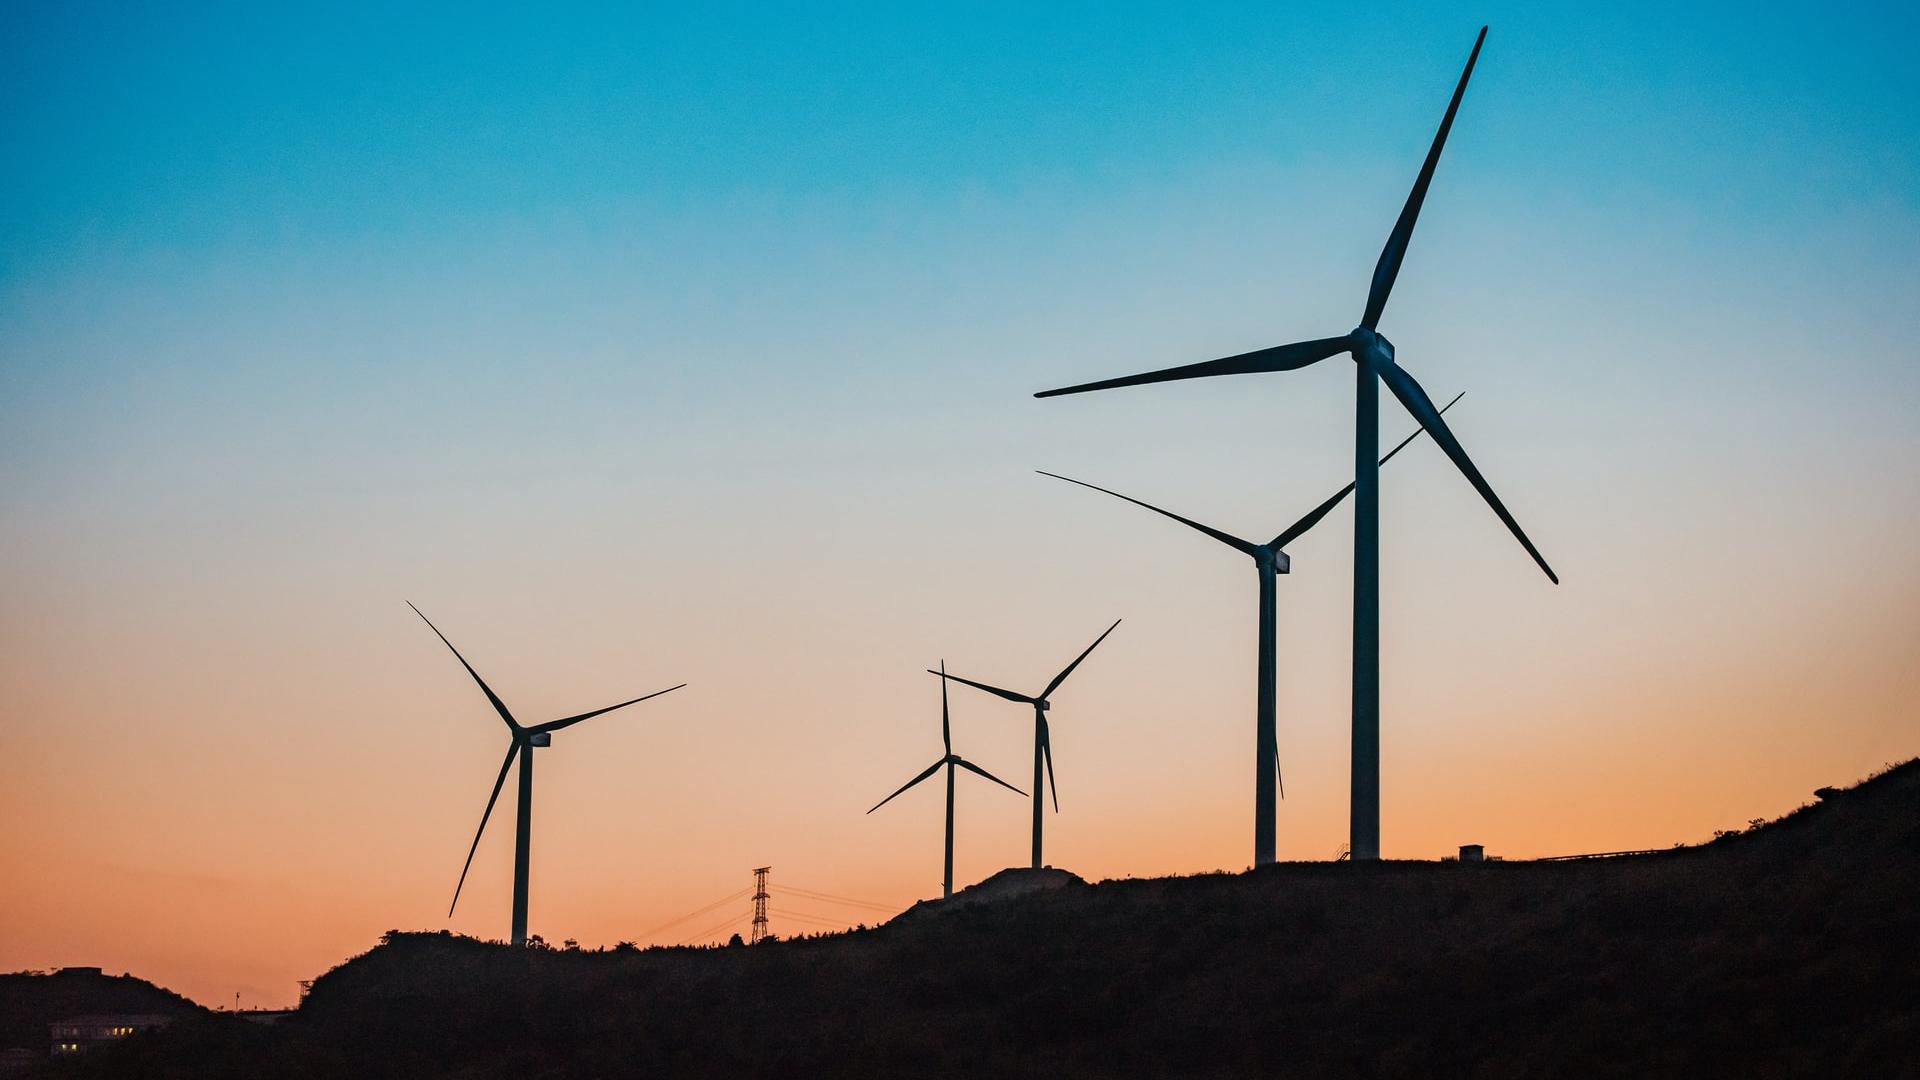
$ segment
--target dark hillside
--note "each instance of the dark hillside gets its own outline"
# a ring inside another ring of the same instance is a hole
[[[49,1026],[62,1019],[93,1013],[145,1014],[183,1016],[203,1012],[202,1007],[177,994],[130,975],[109,976],[90,969],[68,968],[52,972],[20,972],[0,974],[0,1048],[25,1048],[45,1053],[50,1042]]]
[[[457,1077],[867,1075],[1687,1076],[1822,1077],[1915,1076],[1920,1054],[1920,764],[1911,762],[1774,823],[1703,846],[1644,856],[1581,862],[1286,864],[1251,873],[1061,886],[945,911],[927,907],[882,929],[752,948],[591,952],[522,950],[441,935],[400,934],[320,978],[297,1019],[237,1042],[188,1024],[84,1063],[85,1076]]]

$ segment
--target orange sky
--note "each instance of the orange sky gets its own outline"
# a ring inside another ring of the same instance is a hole
[[[356,568],[306,577],[293,557],[255,569],[184,559],[142,585],[124,577],[17,582],[13,610],[67,615],[7,628],[4,814],[1,968],[86,963],[143,974],[203,1000],[284,1004],[308,978],[399,926],[504,936],[509,892],[511,785],[480,852],[457,918],[444,907],[505,739],[481,696],[399,598],[413,595],[527,721],[551,718],[687,679],[688,690],[561,732],[537,760],[533,931],[599,945],[630,938],[746,885],[749,867],[773,863],[777,909],[852,921],[862,913],[779,895],[782,884],[902,906],[939,888],[940,790],[932,782],[868,818],[862,811],[938,755],[936,684],[918,669],[944,655],[955,672],[1018,685],[1042,682],[1116,614],[1128,619],[1058,697],[1054,716],[1062,813],[1049,819],[1049,861],[1093,878],[1239,868],[1249,861],[1252,573],[1202,542],[1070,491],[1058,518],[1034,528],[977,524],[972,544],[887,551],[816,522],[765,561],[706,551],[714,575],[649,571],[629,554],[646,545],[656,566],[693,566],[710,539],[627,528],[603,555],[540,561],[466,596],[466,569],[417,553],[355,587]],[[1392,857],[1437,857],[1468,841],[1511,856],[1662,846],[1791,809],[1813,790],[1912,754],[1916,586],[1878,580],[1910,541],[1874,527],[1828,531],[1829,559],[1782,573],[1799,538],[1787,535],[1726,559],[1709,544],[1671,548],[1662,565],[1621,537],[1584,537],[1539,493],[1525,498],[1568,583],[1544,585],[1433,455],[1405,463],[1388,488],[1390,521],[1445,519],[1418,558],[1404,538],[1387,541],[1385,850]],[[1303,541],[1282,590],[1282,858],[1328,858],[1345,839],[1345,521]],[[1025,859],[1027,803],[987,784],[961,784],[958,876],[963,883]],[[957,749],[1025,788],[1030,720],[1019,708],[963,689],[954,698]],[[1015,473],[1004,486],[1020,502],[1053,493]],[[719,920],[707,917],[658,935],[669,943]],[[303,556],[331,541],[284,537]],[[923,530],[952,537],[960,512]]]

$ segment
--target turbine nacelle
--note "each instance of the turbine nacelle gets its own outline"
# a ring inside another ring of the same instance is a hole
[[[1255,549],[1254,559],[1263,566],[1270,565],[1276,574],[1286,574],[1290,572],[1290,556],[1284,551],[1270,546],[1264,545]]]
[[[1395,357],[1394,346],[1387,338],[1375,331],[1364,326],[1358,326],[1348,336],[1352,354],[1356,360],[1364,358],[1372,361],[1393,364]]]
[[[1033,704],[1037,711],[1045,712],[1050,709],[1050,703],[1043,699],[1034,701]]]
[[[526,741],[531,747],[550,747],[552,738],[551,732],[537,731],[529,734]]]

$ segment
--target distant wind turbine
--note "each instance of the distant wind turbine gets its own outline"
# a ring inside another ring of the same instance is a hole
[[[1057,786],[1053,785],[1053,769],[1047,713],[1050,707],[1049,698],[1078,666],[1122,621],[1118,620],[1054,678],[1038,695],[1029,696],[948,674],[943,669],[936,671],[928,668],[928,673],[940,676],[944,680],[956,681],[1011,701],[1032,705],[1035,723],[1031,862],[1033,870],[1043,867],[1042,854],[1043,823],[1042,800],[1044,790],[1052,786],[1054,807],[1058,813]]]
[[[462,870],[449,911],[451,917],[481,837],[516,754],[519,762],[517,816],[511,936],[513,945],[523,945],[527,937],[532,786],[532,749],[551,745],[551,733],[593,717],[682,688],[686,683],[600,709],[532,726],[521,726],[504,704],[453,645],[419,609],[408,603],[456,656],[510,730],[510,744]]]
[[[953,871],[955,800],[955,767],[963,768],[1023,796],[1025,793],[952,752],[947,687],[944,678],[941,684],[943,757],[866,812],[870,814],[929,777],[944,766],[946,770],[946,808],[943,898],[951,898],[953,891]],[[944,674],[944,661],[940,671]]]
[[[1266,544],[1256,544],[1098,485],[1042,470],[1041,474],[1103,492],[1175,520],[1251,557],[1259,577],[1258,645],[1256,727],[1256,789],[1254,835],[1255,866],[1271,864],[1276,858],[1276,788],[1284,796],[1277,749],[1276,694],[1276,575],[1290,572],[1290,558],[1283,548],[1315,526],[1353,490],[1354,484],[1348,484]],[[1380,459],[1382,466],[1422,433],[1419,428]],[[1439,411],[1444,414],[1463,395],[1458,395]]]
[[[1294,343],[1204,362],[1039,392],[1037,398],[1142,384],[1224,375],[1295,370],[1344,352],[1356,363],[1355,516],[1352,725],[1351,856],[1355,861],[1379,858],[1378,384],[1382,379],[1397,399],[1431,435],[1543,571],[1557,585],[1558,578],[1467,455],[1415,378],[1396,364],[1394,346],[1376,330],[1406,252],[1415,223],[1486,34],[1482,27],[1412,190],[1378,260],[1361,324],[1343,336]]]

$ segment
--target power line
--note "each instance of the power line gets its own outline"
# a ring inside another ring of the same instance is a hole
[[[739,923],[744,917],[736,914],[719,924],[681,940],[678,944],[684,945],[710,938],[726,929]]]
[[[660,925],[641,935],[640,940],[652,939],[668,930],[751,895],[755,904],[751,916],[735,915],[716,925],[679,941],[682,945],[708,938],[746,919],[752,919],[752,941],[757,942],[770,935],[767,917],[769,913],[803,922],[839,929],[852,925],[856,919],[830,917],[814,913],[767,907],[773,896],[765,880],[770,867],[755,869],[756,884],[736,891]],[[837,906],[850,907],[891,916],[902,910],[898,906],[783,885],[780,894]]]
[[[835,894],[786,884],[781,887],[786,891],[808,894],[830,899],[864,905],[875,906],[892,906],[872,901]]]
[[[783,885],[781,891],[810,899],[844,905],[870,908],[892,914],[904,910],[896,904],[885,904],[794,887],[789,885]]]
[[[738,900],[746,895],[751,889],[742,889],[718,900],[661,925],[641,935],[640,939],[649,939],[670,928]]]
[[[774,908],[771,913],[779,915],[784,919],[789,919],[815,923],[820,925],[837,929],[848,928],[851,924],[848,920],[825,917],[803,912],[797,912]]]
[[[784,897],[822,904],[826,906],[849,909],[864,912],[870,912],[891,916],[903,909],[893,905],[857,904],[801,892],[783,889],[780,895]]]

